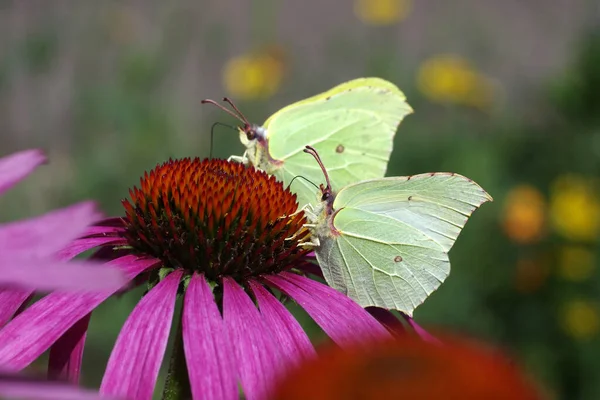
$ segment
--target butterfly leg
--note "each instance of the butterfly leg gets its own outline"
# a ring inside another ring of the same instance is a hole
[[[304,230],[300,230],[290,237],[284,239],[284,241],[286,241],[295,240],[298,235],[300,234],[304,234],[305,232]],[[290,215],[290,217],[297,214],[300,210]],[[308,224],[303,224],[302,228],[306,227],[309,227]]]
[[[231,156],[226,160],[230,162],[231,161],[238,162],[244,164],[248,164],[247,151],[245,151],[241,157],[239,156]]]
[[[316,237],[311,237],[311,240],[309,241],[299,243],[298,246],[314,248],[314,247],[318,247],[320,246],[320,242],[318,238]]]
[[[307,204],[305,205],[292,214],[288,215],[288,217],[293,217],[302,212],[303,212],[306,214],[311,213],[312,216],[311,210],[312,212],[313,207],[311,204]]]
[[[244,163],[245,165],[245,160],[243,156],[230,156],[227,160],[228,162],[235,161],[233,162]]]
[[[318,217],[318,213],[316,212],[315,211],[315,207],[311,204],[306,204],[302,209],[304,212],[308,220],[311,224],[305,224],[304,226],[311,228],[314,228],[314,224],[313,226],[312,223],[316,222]]]

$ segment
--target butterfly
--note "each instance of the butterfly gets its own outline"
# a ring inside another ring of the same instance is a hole
[[[251,124],[229,98],[223,98],[232,110],[212,100],[205,100],[201,102],[215,105],[242,122],[239,128],[241,142],[247,147],[243,157],[232,157],[233,160],[244,162],[275,176],[287,186],[295,177],[302,176],[306,180],[299,180],[293,190],[297,195],[300,208],[314,200],[314,187],[307,181],[316,181],[322,177],[319,167],[305,161],[303,154],[304,146],[309,145],[317,149],[329,167],[330,178],[335,190],[356,181],[384,176],[393,146],[393,139],[399,124],[406,115],[412,113],[412,109],[406,101],[405,95],[393,84],[380,78],[359,78],[339,85],[325,92],[287,106],[274,114],[261,125]]]
[[[329,285],[347,295],[363,307],[374,306],[398,310],[412,317],[413,311],[449,276],[450,264],[448,253],[473,211],[487,201],[492,201],[491,196],[472,180],[458,174],[441,172],[399,177],[393,177],[365,180],[348,185],[335,192],[332,188],[328,173],[317,151],[307,145],[304,152],[312,155],[325,176],[326,186],[320,185],[320,202],[316,207],[307,206],[306,212],[312,236],[312,245],[325,279]]]

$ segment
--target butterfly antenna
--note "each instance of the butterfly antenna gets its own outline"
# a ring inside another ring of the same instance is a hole
[[[237,131],[236,127],[219,122],[215,122],[211,127],[210,144],[209,159],[212,159],[212,155],[214,139],[214,128],[217,126],[221,126],[229,128]]]
[[[305,147],[304,152],[312,155],[316,160],[323,172],[326,180],[327,185],[327,189],[331,190],[332,186],[331,186],[328,174],[326,169],[317,151],[312,147],[308,145],[306,146]]]
[[[201,104],[211,104],[226,112],[227,113],[240,121],[245,124],[249,124],[245,117],[241,114],[237,108],[237,107],[233,106],[234,109],[238,114],[213,100],[209,99],[203,99],[205,100],[201,100]],[[228,103],[232,105],[232,104],[229,99],[226,99]]]
[[[230,98],[226,97],[224,97],[223,100],[224,101],[230,105],[235,111],[238,115],[238,118],[242,120],[247,126],[252,126],[244,115],[233,102]]]
[[[299,175],[297,175],[292,179],[286,189],[288,191],[291,186],[292,182],[298,178],[302,178],[303,179],[314,186],[318,190],[320,189],[315,183],[303,176]]]

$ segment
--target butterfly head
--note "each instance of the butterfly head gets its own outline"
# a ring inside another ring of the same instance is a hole
[[[328,203],[332,201],[334,197],[330,185],[326,186],[322,184],[320,185],[321,195],[321,200],[322,202],[326,202]]]
[[[321,192],[321,202],[326,205],[328,210],[332,209],[333,202],[335,198],[327,171],[317,151],[312,147],[307,145],[303,151],[313,156],[321,168],[324,175],[326,181],[326,185],[321,184],[319,187]]]
[[[248,141],[258,140],[259,141],[263,141],[266,137],[266,130],[264,127],[254,124],[245,124],[244,127],[240,127],[240,131],[245,134]]]
[[[248,142],[255,140],[263,140],[266,136],[266,130],[261,126],[255,124],[251,124],[244,115],[233,102],[230,98],[224,97],[223,101],[231,106],[231,109],[213,100],[207,99],[201,101],[202,104],[210,104],[214,105],[240,121],[242,124],[239,128],[240,132],[244,134]]]

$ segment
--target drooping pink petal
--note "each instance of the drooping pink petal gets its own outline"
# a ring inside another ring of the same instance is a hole
[[[407,322],[413,329],[423,340],[433,343],[441,344],[442,342],[438,339],[429,333],[423,328],[416,323],[413,318],[408,316],[404,314],[401,314],[405,319]]]
[[[111,235],[118,234],[125,231],[125,227],[124,223],[123,218],[119,217],[112,217],[99,221],[93,225],[88,227],[86,231],[82,236],[101,235]]]
[[[378,307],[367,307],[366,310],[393,334],[399,335],[406,333],[406,329],[402,323],[391,311]]]
[[[83,353],[87,331],[91,315],[90,313],[77,322],[51,346],[48,365],[48,377],[51,379],[68,381],[75,384],[79,383]]]
[[[194,274],[191,279],[184,298],[183,315],[182,324],[184,348],[192,393],[194,399],[220,400],[239,399],[237,383],[237,366],[233,363],[234,357],[232,346],[228,339],[223,320],[215,302],[212,291],[203,275]]]
[[[265,322],[273,336],[278,342],[283,360],[286,368],[295,365],[306,358],[314,356],[316,353],[307,335],[298,322],[279,300],[264,288],[261,283],[251,280],[250,286],[259,306],[261,314],[263,315]]]
[[[152,398],[161,363],[164,356],[174,312],[176,296],[181,277],[183,272],[179,270],[171,273],[144,296],[131,313],[120,332],[108,362],[107,368],[101,384],[100,390],[102,394],[125,398],[131,400],[146,400]]]
[[[0,331],[0,364],[10,370],[17,371],[26,367],[45,351],[76,322],[90,312],[113,293],[108,292],[100,294],[80,293],[67,294],[55,292],[45,297],[32,305],[26,310],[11,321]]]
[[[109,217],[95,223],[94,226],[114,227],[121,228],[125,228],[125,219],[122,217]]]
[[[108,398],[100,396],[98,392],[84,389],[68,384],[57,382],[38,380],[26,377],[10,375],[4,373],[0,375],[0,397],[7,399],[22,399],[45,400],[108,400]]]
[[[108,236],[104,237],[97,237],[78,239],[71,242],[59,251],[57,253],[57,257],[61,260],[69,260],[78,255],[86,251],[99,246],[112,245],[116,246],[119,245],[124,245],[127,243],[124,239]]]
[[[279,275],[268,275],[263,278],[272,284],[287,295],[296,301],[335,342],[340,345],[347,345],[360,340],[366,340],[373,338],[389,337],[390,335],[380,323],[356,303],[341,293],[323,284],[298,275],[282,271]]]
[[[53,255],[79,236],[84,233],[87,226],[101,217],[93,202],[83,202],[58,210],[52,211],[41,216],[25,220],[0,225],[0,249],[4,255],[9,254],[23,254],[31,258],[44,257]]]
[[[55,292],[46,296],[29,307],[6,325],[0,332],[0,365],[7,370],[20,370],[26,367],[45,351],[74,324],[94,309],[115,291],[108,291],[103,293],[63,293]],[[106,265],[121,268],[130,279],[156,264],[156,259],[140,259],[134,256],[125,256],[107,263]]]
[[[4,289],[0,290],[0,327],[4,326],[13,316],[19,308],[29,297],[33,292],[32,290],[20,289],[15,289],[12,288],[8,289]]]
[[[107,266],[111,266],[119,268],[126,274],[128,278],[132,279],[141,273],[149,269],[158,265],[161,261],[157,259],[150,257],[140,257],[133,255],[126,255],[124,256],[106,263]]]
[[[238,372],[246,398],[250,400],[266,398],[271,385],[281,370],[281,362],[278,352],[278,347],[271,336],[269,327],[265,324],[258,310],[250,298],[240,286],[231,278],[223,278],[224,289],[223,300],[223,317],[227,331],[230,344],[234,349]]]
[[[26,289],[41,291],[92,291],[117,290],[129,281],[121,270],[104,266],[100,263],[86,262],[64,262],[46,258],[32,258],[20,256],[14,256],[9,253],[7,256],[0,257],[0,285],[9,287],[14,286]]]
[[[98,235],[104,235],[116,237],[126,231],[123,227],[101,226],[89,226],[86,230],[80,237],[90,237]]]
[[[2,193],[23,179],[33,171],[37,167],[46,161],[46,158],[40,150],[25,150],[0,158],[0,195]]]
[[[324,277],[321,268],[316,264],[310,262],[306,262],[297,268],[306,274],[311,274],[319,277],[322,278]]]

